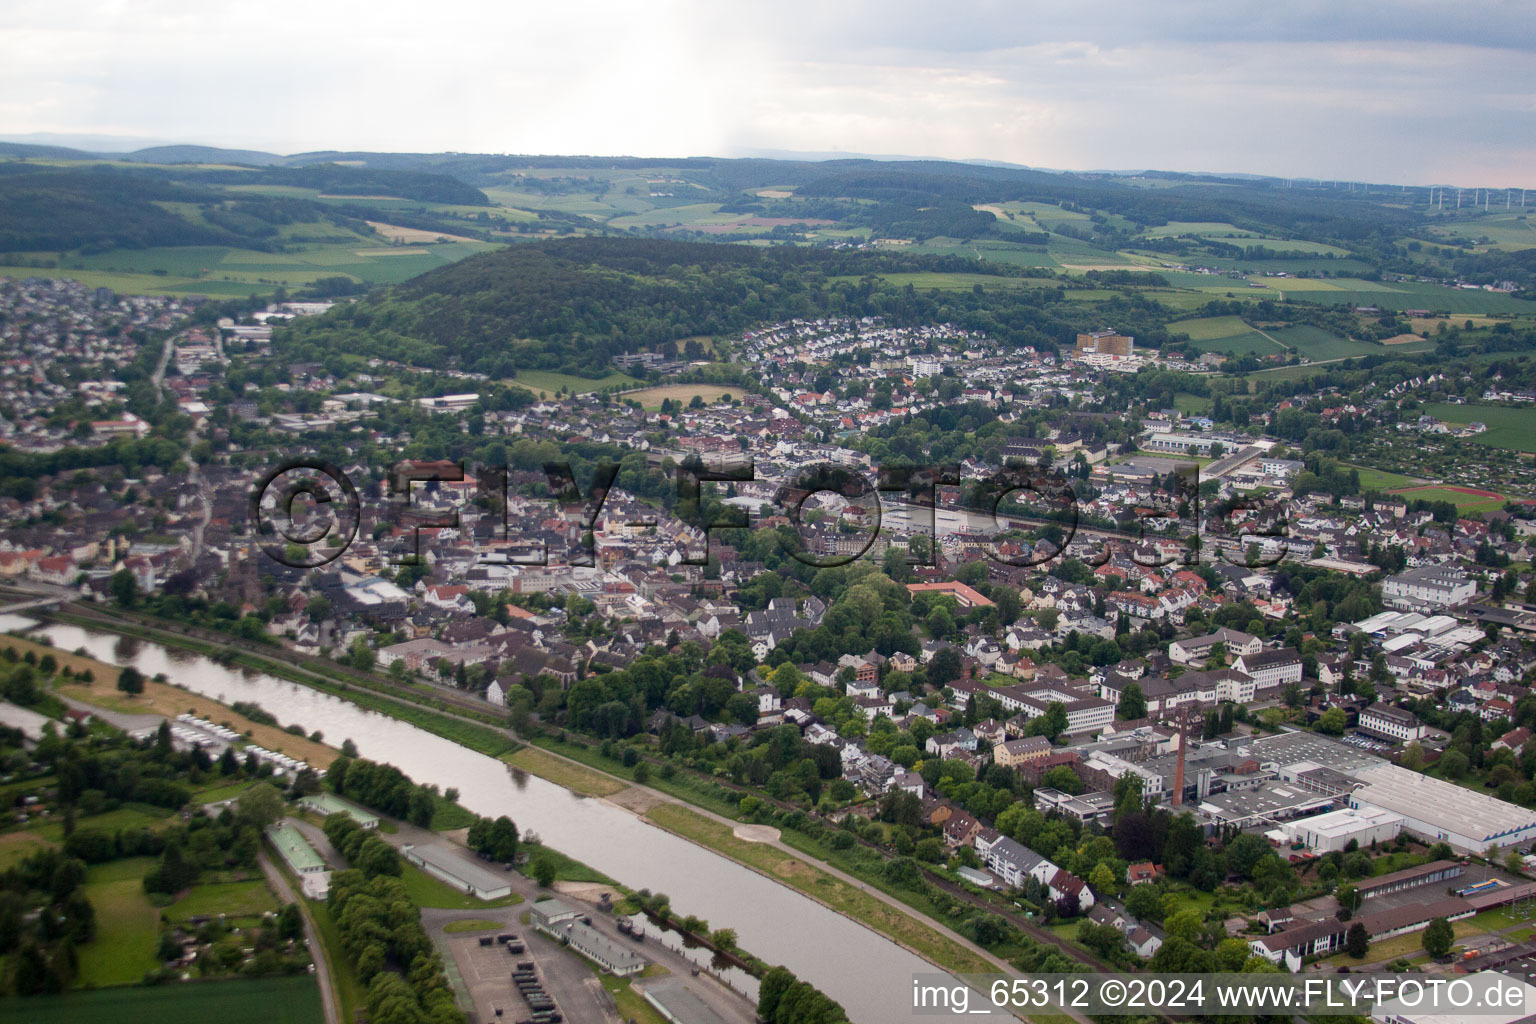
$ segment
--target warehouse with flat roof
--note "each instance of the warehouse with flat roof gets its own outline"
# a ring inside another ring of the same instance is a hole
[[[324,860],[297,828],[284,820],[267,827],[265,831],[266,836],[292,872],[298,876],[305,897],[324,900],[328,894],[330,873]]]
[[[401,846],[400,851],[407,861],[420,867],[426,872],[464,892],[483,900],[498,899],[512,894],[512,885],[505,873],[498,873],[460,856],[445,847],[434,845],[407,845]]]
[[[569,946],[615,975],[623,976],[637,973],[645,968],[648,961],[633,950],[607,937],[582,921],[580,911],[565,902],[555,899],[545,899],[535,903],[530,911],[530,922],[534,928]]]
[[[321,792],[301,798],[298,802],[301,807],[312,810],[324,816],[340,813],[346,814],[364,828],[375,829],[379,826],[379,817],[357,804],[329,792]]]
[[[1290,822],[1283,827],[1289,841],[1301,843],[1314,853],[1320,854],[1344,850],[1352,840],[1363,848],[1374,842],[1385,842],[1396,838],[1403,825],[1403,817],[1393,812],[1373,807],[1358,808],[1345,808]]]
[[[1431,842],[1444,841],[1465,852],[1481,852],[1491,846],[1508,846],[1536,838],[1536,812],[1499,799],[1387,763],[1350,773],[1365,786],[1350,793],[1350,807],[1373,806],[1403,815],[1403,829]]]
[[[646,986],[643,993],[645,999],[671,1024],[725,1024],[725,1020],[692,992],[680,978],[665,978]]]

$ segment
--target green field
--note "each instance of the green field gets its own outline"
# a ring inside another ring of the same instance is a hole
[[[639,380],[618,372],[612,373],[600,379],[585,378],[551,371],[535,370],[519,370],[515,379],[509,382],[537,394],[541,397],[553,398],[562,389],[568,393],[582,394],[609,388],[621,388],[632,387],[642,384]]]
[[[1179,321],[1167,325],[1171,334],[1183,333],[1188,335],[1196,347],[1204,351],[1225,352],[1231,354],[1253,353],[1263,355],[1279,354],[1283,348],[1246,323],[1241,317],[1233,316],[1199,318]]]
[[[1321,328],[1305,325],[1293,325],[1280,328],[1266,328],[1265,333],[1283,344],[1296,350],[1298,354],[1314,362],[1406,351],[1419,350],[1417,345],[1387,347],[1378,344],[1341,337]],[[1423,347],[1432,347],[1433,343],[1426,341]]]
[[[83,986],[100,988],[138,983],[147,972],[160,966],[155,954],[157,945],[159,912],[147,899],[142,882],[144,875],[153,868],[155,861],[150,856],[122,860],[90,867],[84,891],[96,911],[96,938],[79,948],[79,983]]]
[[[69,993],[65,995],[31,997],[15,1005],[16,1019],[31,1024],[165,1024],[169,1022],[215,1021],[221,1024],[322,1024],[324,1017],[318,985],[311,975],[288,977],[202,982]],[[86,960],[82,949],[82,971]]]
[[[433,244],[400,246],[386,244],[379,238],[319,224],[288,226],[306,228],[325,241],[301,243],[288,252],[268,252],[224,246],[187,246],[113,250],[97,254],[30,253],[0,255],[0,276],[46,276],[72,278],[90,286],[103,286],[127,294],[241,296],[306,285],[320,278],[342,276],[368,284],[397,283],[480,252],[498,248],[497,244],[471,240]],[[56,261],[56,266],[44,269],[27,265],[32,258]]]
[[[1398,488],[1414,486],[1414,479],[1403,474],[1360,467],[1349,466],[1345,468],[1354,469],[1359,475],[1360,487],[1362,491],[1386,491]]]
[[[1399,489],[1393,492],[1407,501],[1444,501],[1456,505],[1458,512],[1465,514],[1473,512],[1489,512],[1502,508],[1507,500],[1505,496],[1489,497],[1476,494],[1468,494],[1450,487],[1427,486],[1423,487]]]
[[[1045,278],[1027,278],[955,272],[900,272],[880,275],[881,280],[898,287],[910,284],[916,289],[969,290],[979,285],[985,289],[996,288],[1043,287],[1055,283]],[[827,278],[831,282],[853,282],[859,279],[851,275]]]
[[[195,885],[183,898],[164,910],[166,915],[172,921],[186,920],[196,916],[259,917],[268,912],[276,912],[278,905],[265,880],[256,879],[247,881]]]
[[[1507,294],[1450,288],[1418,282],[1373,282],[1355,278],[1336,278],[1328,281],[1313,279],[1302,282],[1297,279],[1267,280],[1268,285],[1283,292],[1286,298],[1329,305],[1370,306],[1396,311],[1411,309],[1446,310],[1455,315],[1487,313],[1536,314],[1536,302],[1519,299]]]
[[[1485,423],[1487,430],[1468,439],[1480,444],[1526,452],[1536,452],[1536,408],[1525,408],[1469,404],[1468,405],[1442,404],[1425,404],[1423,410],[1429,415],[1450,424]]]

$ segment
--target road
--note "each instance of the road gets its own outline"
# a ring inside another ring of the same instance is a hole
[[[342,1024],[338,1001],[333,985],[325,948],[318,935],[307,905],[294,893],[285,876],[268,858],[266,851],[262,850],[258,856],[259,863],[266,877],[284,904],[293,903],[298,905],[303,916],[305,939],[315,966],[315,975],[320,989],[326,1024]]]

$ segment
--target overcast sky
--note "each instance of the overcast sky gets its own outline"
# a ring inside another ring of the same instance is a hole
[[[1208,170],[1414,183],[1536,187],[1536,5],[1524,0],[1390,0],[1172,0],[957,2],[782,0],[778,3],[413,0],[264,0],[239,4],[160,0],[8,0],[0,6],[0,134],[106,134],[293,152],[317,149],[729,156],[771,150],[981,158],[1056,168]]]

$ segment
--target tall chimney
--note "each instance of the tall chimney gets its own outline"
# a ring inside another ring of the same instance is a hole
[[[1172,802],[1175,807],[1182,806],[1184,793],[1187,734],[1187,705],[1179,708],[1179,739]]]

